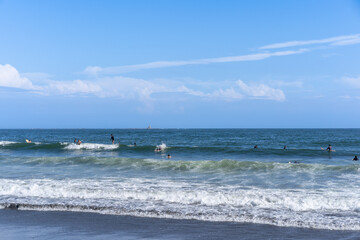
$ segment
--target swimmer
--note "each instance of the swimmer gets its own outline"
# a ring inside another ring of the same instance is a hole
[[[32,143],[32,141],[28,139],[26,139],[26,143]]]
[[[170,159],[171,157],[170,153],[169,155],[168,153],[167,158]]]
[[[80,139],[77,141],[77,145],[80,145],[82,143]]]
[[[135,141],[133,145],[136,146],[136,142]]]
[[[255,144],[254,149],[257,149],[258,147],[258,145],[256,145]]]
[[[354,156],[353,161],[358,161],[359,160],[356,154],[355,157]]]
[[[288,149],[287,148],[286,144],[283,149],[286,150],[284,149]]]
[[[113,145],[114,143],[114,137],[111,133],[111,139]]]
[[[74,143],[78,142],[77,141],[76,137],[74,140]]]

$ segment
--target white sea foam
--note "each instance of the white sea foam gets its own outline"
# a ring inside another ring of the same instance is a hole
[[[15,144],[19,142],[7,141],[0,141],[0,146],[4,146],[12,144]]]
[[[156,146],[155,151],[164,151],[167,147],[165,143],[163,143],[161,144]]]
[[[73,210],[81,212],[85,205],[87,210],[116,214],[128,214],[137,216],[160,217],[188,219],[194,219],[214,221],[227,221],[261,223],[283,226],[305,227],[325,229],[360,230],[360,193],[357,188],[347,187],[340,190],[336,188],[329,188],[325,191],[319,190],[302,189],[298,190],[284,189],[241,188],[231,185],[222,185],[163,180],[135,179],[103,179],[99,180],[85,179],[58,180],[44,179],[13,180],[9,179],[0,179],[0,204],[10,203],[31,204],[39,206],[50,206],[54,204],[59,206],[66,205],[74,206]]]
[[[117,144],[105,144],[87,143],[83,143],[79,145],[74,143],[73,143],[66,145],[65,149],[72,150],[82,150],[80,149],[91,150],[111,150],[116,149],[120,146]]]

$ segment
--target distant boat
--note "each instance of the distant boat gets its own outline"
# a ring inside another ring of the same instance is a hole
[[[148,129],[152,129],[150,124],[147,128]]]

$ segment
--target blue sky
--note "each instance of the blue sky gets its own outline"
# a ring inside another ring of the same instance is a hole
[[[0,1],[0,105],[1,113],[0,128],[143,128],[150,124],[154,127],[165,128],[225,128],[360,127],[360,1],[332,0],[305,1],[135,1]]]

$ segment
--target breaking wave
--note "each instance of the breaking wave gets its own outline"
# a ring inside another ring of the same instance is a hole
[[[330,188],[325,191],[304,189],[300,190],[280,189],[267,189],[252,187],[242,187],[230,185],[221,185],[206,183],[191,183],[178,181],[160,180],[152,181],[148,179],[134,178],[130,179],[105,179],[101,180],[83,179],[62,180],[40,179],[16,180],[0,179],[0,208],[5,208],[25,210],[94,212],[106,214],[127,215],[149,217],[184,219],[193,219],[211,221],[225,221],[269,224],[279,226],[316,228],[321,229],[352,230],[360,230],[358,219],[360,218],[360,193],[351,188],[337,189]]]

